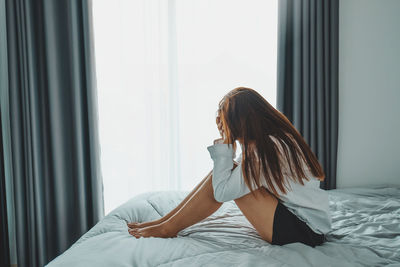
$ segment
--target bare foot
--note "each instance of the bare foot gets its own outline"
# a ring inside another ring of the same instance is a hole
[[[133,236],[137,238],[144,237],[159,237],[164,238],[175,237],[178,235],[175,232],[168,230],[164,223],[159,224],[140,228],[136,228],[128,229],[129,233]]]
[[[163,222],[162,220],[154,220],[154,221],[139,223],[140,222],[135,222],[127,223],[127,225],[128,227],[133,229],[134,228],[142,228],[155,225],[159,224]]]

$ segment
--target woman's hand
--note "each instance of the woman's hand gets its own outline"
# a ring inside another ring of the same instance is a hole
[[[228,140],[225,135],[223,126],[222,121],[219,115],[216,118],[216,122],[219,132],[221,136],[221,138],[217,139],[214,140],[214,145],[217,144],[229,144]],[[236,148],[234,145],[234,152],[236,155]],[[236,167],[235,165],[234,168]]]
[[[224,133],[222,121],[219,115],[216,118],[216,122],[221,138],[214,140],[214,144],[225,144],[229,143],[227,141]]]
[[[218,138],[220,139],[215,139],[214,142],[214,144],[228,144],[228,141],[222,138]]]
[[[216,123],[221,137],[224,138],[224,132],[222,122],[219,115],[216,117]]]

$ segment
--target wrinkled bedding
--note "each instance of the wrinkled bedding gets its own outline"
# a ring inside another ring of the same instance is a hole
[[[177,238],[135,238],[128,233],[126,222],[135,221],[142,222],[156,219],[172,210],[189,192],[177,191],[163,191],[144,193],[133,198],[107,215],[65,252],[47,265],[49,267],[72,266],[127,266],[247,266],[400,266],[400,187],[381,187],[379,188],[354,188],[330,190],[329,195],[333,229],[327,236],[327,241],[323,245],[312,248],[300,243],[295,243],[282,246],[271,245],[260,238],[256,231],[242,214],[233,201],[226,202],[213,215],[194,225],[179,232]]]

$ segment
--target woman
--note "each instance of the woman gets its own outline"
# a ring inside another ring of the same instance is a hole
[[[158,220],[142,223],[128,223],[129,233],[137,238],[144,237],[175,237],[179,231],[200,221],[214,213],[226,201],[234,200],[238,207],[264,240],[272,244],[282,245],[295,242],[300,242],[313,247],[324,242],[326,233],[331,230],[331,222],[327,192],[318,187],[325,177],[323,170],[316,157],[304,140],[287,118],[273,107],[259,94],[254,89],[239,87],[231,91],[220,101],[216,122],[222,138],[215,140],[213,145],[207,147],[214,164],[213,169],[174,210]],[[236,145],[236,140],[240,143],[242,151],[237,164],[234,160]]]

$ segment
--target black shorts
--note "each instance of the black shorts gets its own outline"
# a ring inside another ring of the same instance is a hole
[[[271,244],[276,245],[283,245],[291,243],[300,242],[309,246],[314,247],[322,244],[325,240],[324,234],[320,234],[316,233],[303,221],[287,209],[287,207],[282,204],[280,200],[278,200],[278,204],[276,208],[274,216],[273,229],[273,235]]]

